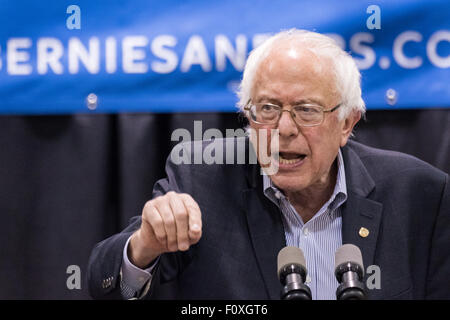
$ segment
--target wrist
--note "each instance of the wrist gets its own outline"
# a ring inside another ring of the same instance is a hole
[[[141,269],[147,268],[159,255],[158,253],[153,253],[142,245],[142,241],[140,237],[140,228],[132,235],[128,245],[127,255],[130,262],[137,267]]]

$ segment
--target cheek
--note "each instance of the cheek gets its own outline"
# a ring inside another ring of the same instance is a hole
[[[271,145],[272,134],[271,130],[273,130],[273,128],[269,128],[266,126],[254,124],[250,126],[252,130],[250,137],[251,142],[253,143],[254,147],[256,147],[258,151],[258,155],[262,152],[258,149],[262,148],[265,149],[265,154],[270,155]]]
[[[311,165],[314,171],[320,171],[327,170],[333,161],[335,156],[338,151],[340,144],[340,136],[334,132],[327,130],[312,130],[304,133],[304,135],[309,147],[311,154]]]

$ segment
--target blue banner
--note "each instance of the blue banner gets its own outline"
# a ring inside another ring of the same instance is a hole
[[[336,39],[341,46],[352,54],[362,73],[363,97],[369,109],[432,108],[450,107],[450,0],[425,1],[421,0],[399,1],[331,1],[258,0],[186,1],[113,0],[105,1],[82,0],[66,1],[1,0],[0,12],[0,114],[57,114],[87,112],[99,113],[116,112],[166,112],[237,111],[235,92],[239,83],[248,53],[271,34],[290,28],[306,29],[328,34]]]

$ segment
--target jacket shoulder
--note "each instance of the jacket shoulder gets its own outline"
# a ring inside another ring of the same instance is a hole
[[[348,141],[347,148],[357,154],[360,159],[375,180],[378,180],[388,176],[407,175],[424,176],[424,177],[437,179],[441,181],[447,176],[447,174],[426,162],[411,155],[396,151],[386,150],[371,147],[355,141]]]

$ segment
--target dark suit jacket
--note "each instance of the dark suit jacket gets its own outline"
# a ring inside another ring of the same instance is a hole
[[[371,148],[350,140],[342,150],[345,166],[348,197],[342,209],[342,242],[356,244],[362,251],[364,266],[379,265],[381,272],[381,289],[368,290],[369,299],[450,299],[450,191],[448,175],[424,162],[405,154]],[[233,165],[175,165],[169,159],[166,166],[167,178],[159,181],[154,185],[153,198],[171,190],[190,194],[198,203],[202,211],[203,233],[201,240],[187,251],[163,254],[154,275],[147,298],[164,299],[279,299],[281,286],[277,278],[277,253],[286,245],[280,210],[263,195],[262,178],[257,164]],[[135,217],[124,231],[105,240],[94,247],[89,263],[89,287],[92,297],[108,299],[121,298],[119,273],[122,261],[123,248],[127,239],[140,225],[140,217]],[[361,227],[367,228],[370,233],[365,239],[358,234]],[[223,139],[213,143],[224,143]]]

